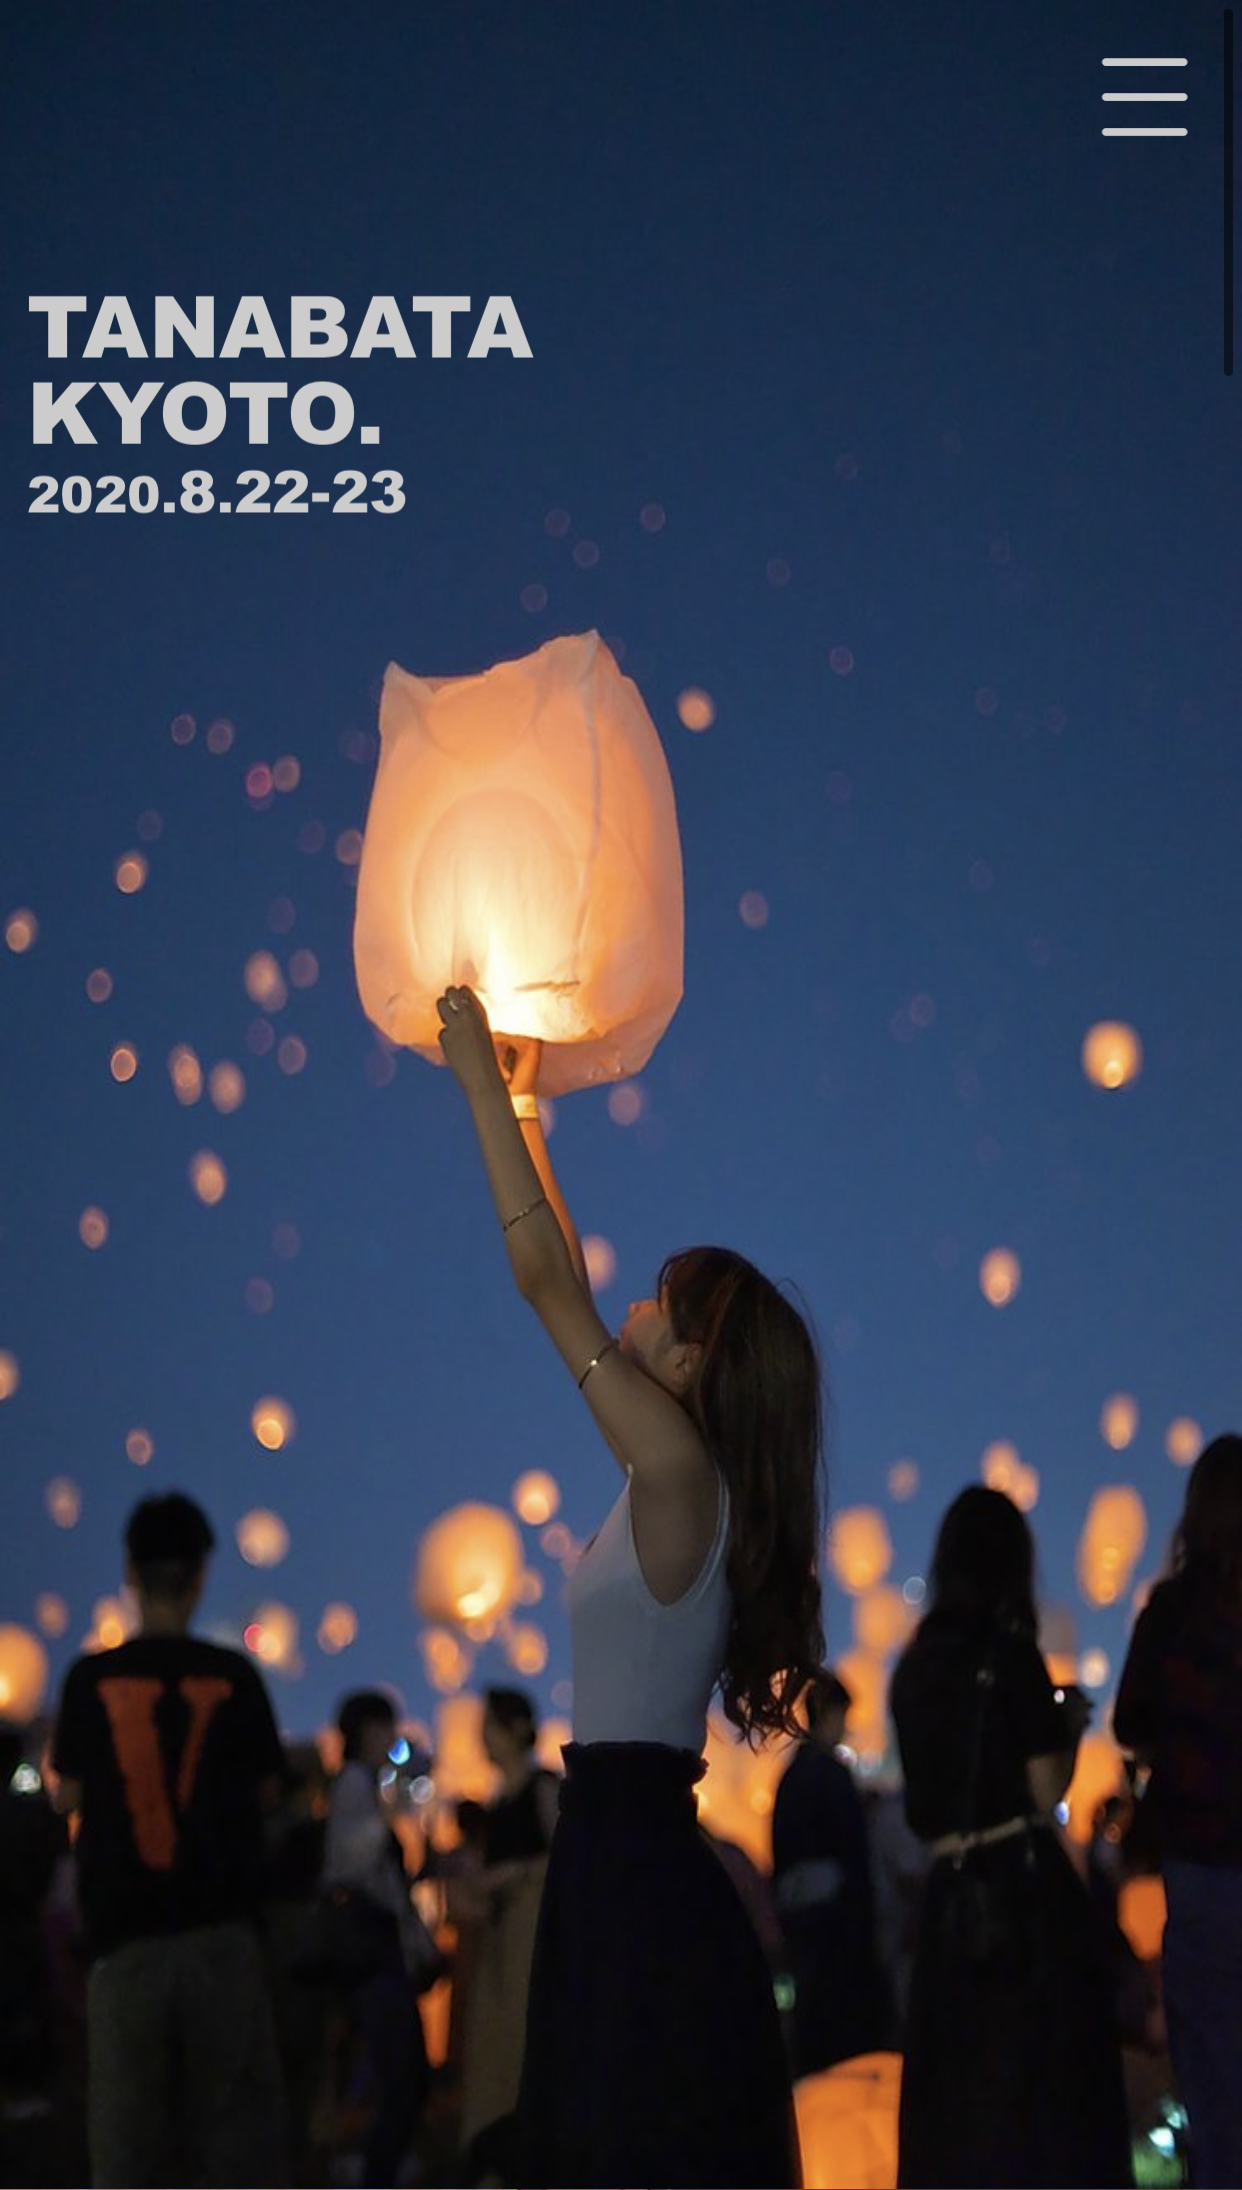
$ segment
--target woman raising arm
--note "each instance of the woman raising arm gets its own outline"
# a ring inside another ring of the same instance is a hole
[[[653,1299],[634,1305],[614,1340],[589,1299],[578,1245],[543,1148],[531,1095],[539,1054],[519,1045],[507,1089],[484,1012],[469,990],[453,988],[440,1001],[442,1048],[468,1099],[516,1281],[576,1379],[627,1483],[575,1572],[569,1591],[576,1717],[535,1954],[522,2099],[526,2181],[549,2185],[780,2186],[798,2181],[787,2068],[765,1960],[735,1891],[697,1829],[693,1787],[702,1774],[708,1698],[719,1685],[726,1714],[747,1736],[793,1727],[793,1704],[823,1656],[818,1582],[821,1372],[805,1322],[760,1271],[726,1248],[693,1248],[666,1261]]]

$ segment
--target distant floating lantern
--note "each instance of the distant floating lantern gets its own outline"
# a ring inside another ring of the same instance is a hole
[[[38,936],[38,919],[29,908],[22,907],[14,910],[7,918],[5,924],[5,940],[11,952],[21,955],[31,948]]]
[[[200,1062],[194,1050],[187,1045],[182,1044],[174,1048],[168,1059],[168,1068],[174,1091],[179,1102],[187,1107],[195,1103],[202,1097],[203,1077]]]
[[[83,1244],[91,1250],[97,1250],[107,1241],[109,1227],[107,1216],[100,1207],[92,1205],[84,1209],[79,1220],[79,1236]]]
[[[327,1654],[335,1654],[350,1646],[356,1638],[358,1625],[356,1614],[352,1606],[337,1602],[325,1606],[318,1625],[317,1638],[320,1648]]]
[[[424,1631],[421,1641],[425,1675],[430,1686],[443,1695],[455,1695],[464,1688],[470,1676],[473,1664],[473,1653],[450,1629],[433,1627]]]
[[[1133,1440],[1138,1430],[1139,1410],[1136,1402],[1129,1394],[1115,1393],[1106,1398],[1101,1411],[1099,1428],[1104,1441],[1115,1451],[1124,1450]]]
[[[17,1358],[11,1351],[0,1351],[0,1401],[10,1398],[18,1389],[20,1384],[20,1366]]]
[[[1103,1606],[1114,1604],[1128,1591],[1135,1563],[1143,1549],[1147,1538],[1146,1512],[1140,1495],[1131,1485],[1112,1485],[1096,1490],[1091,1500],[1078,1547],[1076,1566],[1080,1589],[1089,1602]]]
[[[854,1629],[857,1642],[865,1650],[884,1657],[900,1648],[909,1637],[917,1615],[898,1590],[890,1585],[881,1585],[863,1593],[854,1605]]]
[[[583,1235],[581,1245],[589,1283],[593,1291],[605,1290],[615,1279],[617,1268],[616,1252],[609,1240],[599,1235]]]
[[[129,851],[116,862],[114,873],[115,885],[122,894],[132,895],[140,891],[145,884],[148,874],[148,862],[141,852]]]
[[[267,1396],[256,1403],[251,1416],[251,1426],[256,1440],[267,1450],[279,1450],[292,1440],[296,1426],[293,1410],[282,1398]]]
[[[253,1509],[240,1519],[236,1528],[236,1539],[241,1556],[250,1564],[263,1567],[271,1567],[281,1563],[288,1553],[290,1544],[289,1530],[279,1515],[269,1509]]]
[[[710,695],[702,688],[688,687],[679,694],[677,701],[678,716],[684,727],[693,732],[700,733],[710,728],[715,720],[715,705]]]
[[[288,1674],[299,1672],[302,1666],[298,1656],[299,1622],[292,1609],[282,1603],[270,1602],[259,1606],[244,1630],[243,1638],[247,1648],[269,1669]]]
[[[22,1724],[35,1717],[43,1702],[48,1681],[48,1658],[42,1644],[32,1632],[15,1624],[0,1625],[0,1716]]]
[[[875,1757],[882,1755],[886,1742],[887,1675],[883,1661],[873,1650],[857,1647],[840,1654],[834,1662],[834,1669],[849,1690],[852,1698],[846,1721],[846,1739],[859,1754]]]
[[[1020,1482],[1024,1463],[1016,1446],[1008,1440],[998,1439],[989,1443],[981,1456],[980,1469],[982,1479],[987,1487],[1013,1499],[1016,1485]]]
[[[800,2080],[794,2086],[795,2112],[805,2180],[824,2190],[890,2190],[897,2180],[898,2122],[902,2062],[899,2053],[885,2052],[857,2056]]]
[[[505,1637],[505,1645],[510,1664],[518,1674],[526,1678],[533,1678],[543,1671],[548,1661],[548,1644],[544,1632],[533,1622],[513,1622]]]
[[[43,1633],[51,1639],[58,1639],[66,1633],[69,1625],[69,1609],[63,1597],[56,1592],[44,1592],[36,1599],[35,1608],[36,1619]]]
[[[660,741],[635,685],[621,674],[608,647],[595,632],[552,640],[532,655],[468,677],[424,680],[389,666],[380,708],[381,754],[362,851],[354,942],[359,993],[369,1017],[389,1039],[440,1062],[437,997],[449,983],[468,983],[479,992],[495,1030],[542,1039],[541,1093],[551,1094],[635,1074],[646,1062],[681,999],[683,947],[682,867],[672,787]]]
[[[828,1558],[834,1575],[841,1587],[851,1594],[858,1594],[871,1589],[885,1578],[892,1563],[893,1549],[887,1525],[879,1509],[862,1506],[844,1509],[836,1516],[828,1536]]]
[[[1008,1304],[1018,1292],[1021,1282],[1021,1268],[1017,1255],[1005,1248],[995,1248],[983,1257],[979,1272],[980,1288],[986,1300],[998,1309]]]
[[[149,1432],[142,1427],[134,1427],[126,1436],[126,1453],[131,1462],[138,1466],[144,1466],[149,1464],[154,1454],[154,1441]]]
[[[187,1171],[195,1194],[205,1205],[212,1206],[222,1200],[227,1189],[227,1172],[221,1160],[212,1151],[200,1150],[192,1157]]]
[[[45,1494],[46,1507],[50,1517],[56,1526],[66,1530],[75,1527],[80,1517],[82,1498],[80,1487],[69,1478],[55,1478],[48,1483]]]
[[[527,1470],[514,1483],[512,1494],[513,1507],[521,1520],[531,1526],[541,1526],[550,1521],[560,1507],[560,1490],[555,1478],[545,1470]]]
[[[1143,1059],[1142,1043],[1134,1028],[1123,1022],[1104,1021],[1095,1024],[1088,1031],[1082,1046],[1082,1063],[1085,1074],[1094,1084],[1107,1089],[1116,1089],[1135,1078],[1141,1070]]]
[[[902,1459],[893,1463],[888,1472],[887,1483],[890,1497],[899,1502],[906,1502],[918,1492],[920,1478],[918,1464],[912,1460]]]
[[[1178,1417],[1168,1425],[1165,1438],[1165,1448],[1167,1456],[1176,1465],[1186,1467],[1192,1466],[1198,1457],[1204,1443],[1203,1431],[1200,1424],[1191,1417]]]
[[[521,1539],[512,1517],[502,1509],[482,1503],[465,1503],[447,1511],[424,1532],[419,1545],[414,1580],[414,1596],[424,1619],[445,1625],[495,1620],[514,1603],[524,1564]]]
[[[244,1077],[239,1067],[231,1061],[224,1060],[212,1067],[208,1082],[210,1098],[216,1109],[223,1114],[233,1113],[244,1101],[246,1089]]]

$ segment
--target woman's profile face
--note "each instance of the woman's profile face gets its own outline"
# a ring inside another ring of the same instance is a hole
[[[676,1396],[681,1396],[685,1381],[676,1364],[681,1348],[675,1333],[666,1293],[657,1298],[648,1298],[631,1303],[618,1336],[619,1349],[647,1374]]]

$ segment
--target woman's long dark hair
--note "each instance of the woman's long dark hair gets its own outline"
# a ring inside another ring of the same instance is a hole
[[[677,1339],[703,1348],[699,1372],[687,1403],[728,1486],[731,1514],[728,1576],[734,1607],[721,1682],[724,1713],[750,1740],[774,1732],[800,1732],[793,1705],[822,1662],[824,1649],[818,1564],[821,1523],[822,1415],[821,1368],[814,1340],[803,1318],[778,1289],[744,1258],[727,1249],[699,1246],[668,1258],[658,1280]]]
[[[1236,1603],[1242,1599],[1242,1436],[1224,1432],[1205,1447],[1192,1469],[1187,1486],[1182,1516],[1174,1537],[1173,1568],[1209,1595]]]
[[[931,1602],[923,1626],[955,1625],[966,1628],[1016,1628],[1035,1638],[1038,1626],[1034,1594],[1034,1546],[1030,1528],[1017,1506],[1004,1494],[977,1484],[965,1488],[945,1511],[937,1536],[931,1570]]]

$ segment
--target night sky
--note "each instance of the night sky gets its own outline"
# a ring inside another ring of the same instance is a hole
[[[436,1711],[409,1582],[422,1531],[463,1498],[506,1505],[523,1470],[551,1470],[570,1539],[586,1540],[620,1487],[613,1462],[510,1278],[462,1099],[446,1072],[385,1049],[360,1009],[351,958],[354,893],[385,665],[452,677],[595,628],[642,690],[676,788],[686,884],[685,998],[618,1124],[603,1090],[560,1100],[549,1145],[580,1227],[616,1255],[600,1308],[617,1322],[673,1247],[719,1238],[797,1287],[821,1336],[831,1394],[830,1503],[881,1508],[894,1546],[887,1582],[916,1603],[939,1514],[999,1440],[1017,1449],[1055,1648],[1080,1653],[1104,1717],[1137,1586],[1158,1571],[1172,1526],[1199,1439],[1242,1424],[1238,1374],[1240,630],[1237,395],[1224,371],[1222,13],[1204,5],[619,4],[58,6],[11,11],[5,27],[4,726],[0,746],[0,1385],[0,1618],[42,1633],[54,1687],[119,1582],[123,1519],[140,1494],[180,1487],[208,1506],[220,1539],[203,1616],[215,1633],[264,1640],[281,1725],[310,1733],[348,1687],[392,1682],[416,1718]],[[243,296],[262,296],[287,354],[291,295],[336,297],[352,342],[372,297],[395,296],[415,357],[155,356],[154,297],[214,296],[218,347]],[[211,472],[218,503],[249,468],[402,473],[397,512],[100,511],[100,481]],[[277,400],[263,448],[235,399],[218,440],[181,446],[160,412],[170,386],[237,379],[346,387],[356,426],[338,445],[308,445]],[[1129,1482],[1145,1500],[1148,1540],[1113,1607],[1085,1601],[1074,1556],[1092,1492]],[[97,445],[32,442],[33,383],[162,381],[133,446],[98,386],[79,405]],[[548,1663],[526,1682],[546,1711],[568,1707],[562,1564],[522,1525]],[[1138,1030],[1143,1070],[1115,1091],[1084,1075],[1083,1036],[1104,1019]],[[149,355],[82,354],[105,296],[126,298]],[[466,355],[490,297],[509,297],[532,354]],[[234,1531],[255,1508],[281,1516],[290,1548],[271,1569],[245,1562]],[[35,475],[87,480],[94,507],[29,514]],[[979,1265],[995,1247],[1017,1256],[1021,1286],[1003,1308],[984,1298]],[[412,295],[469,297],[440,358]],[[84,297],[57,359],[31,295]],[[281,1450],[255,1440],[253,1408],[277,1396],[297,1423]],[[1117,1393],[1138,1406],[1133,1441],[1111,1450],[1100,1410]],[[854,1645],[852,1600],[828,1583],[829,1650]],[[478,1648],[470,1681],[516,1679],[501,1637]],[[318,1640],[326,1606],[352,1607],[357,1639],[335,1652]],[[223,1198],[200,1200],[188,1168],[205,1151],[225,1167]],[[1184,90],[1185,105],[1102,104],[1103,90]],[[1103,70],[1103,57],[1186,57],[1185,69]],[[195,1056],[203,1091],[180,1101],[169,1060]],[[1105,139],[1136,116],[1187,137]],[[710,728],[683,723],[687,691],[710,695]],[[140,889],[117,886],[129,854],[147,862]]]

